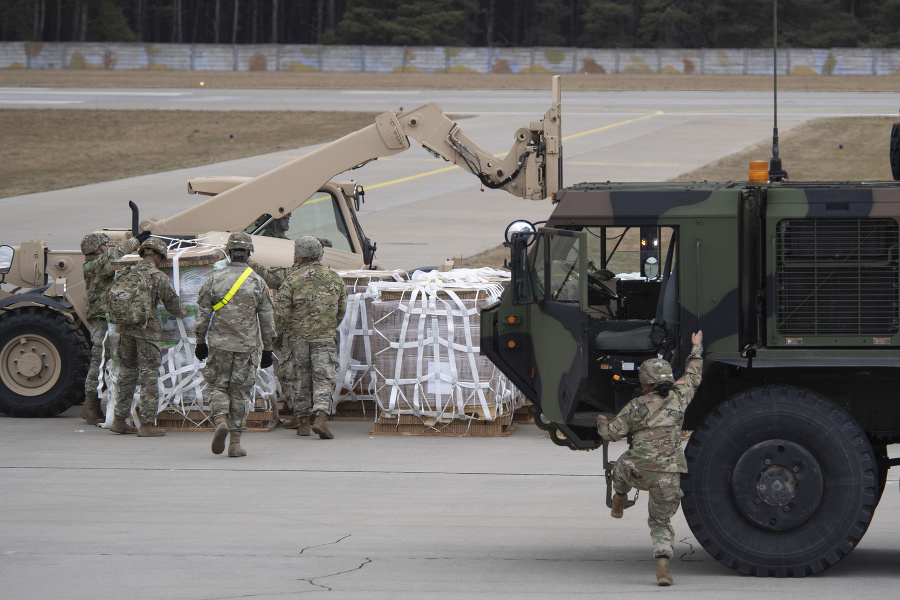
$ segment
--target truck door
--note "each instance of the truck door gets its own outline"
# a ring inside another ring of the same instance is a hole
[[[515,372],[513,380],[542,411],[546,419],[555,423],[565,423],[574,415],[576,392],[583,378],[587,377],[587,335],[585,310],[587,302],[586,254],[585,233],[566,230],[541,229],[530,252],[519,261],[514,271],[513,294],[507,294],[497,313],[496,357],[506,370]],[[491,355],[491,348],[482,346],[485,352]]]

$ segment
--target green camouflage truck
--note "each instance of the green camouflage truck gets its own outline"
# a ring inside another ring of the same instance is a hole
[[[889,458],[888,446],[900,440],[900,276],[900,182],[836,183],[778,181],[757,183],[585,183],[562,189],[554,195],[555,209],[540,230],[519,221],[507,231],[507,244],[511,249],[512,282],[499,303],[482,311],[481,350],[530,398],[537,421],[555,443],[576,450],[606,449],[594,426],[599,413],[613,414],[633,397],[638,381],[636,369],[644,359],[660,356],[670,361],[677,377],[691,348],[690,333],[702,328],[705,346],[703,381],[686,415],[688,473],[683,476],[683,513],[695,537],[714,558],[738,572],[759,576],[803,576],[825,570],[850,552],[865,534],[886,483],[887,470],[900,462]]]

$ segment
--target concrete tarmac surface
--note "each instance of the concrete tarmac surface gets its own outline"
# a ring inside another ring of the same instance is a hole
[[[867,535],[846,559],[821,574],[800,579],[763,579],[738,575],[711,558],[696,542],[679,511],[673,522],[678,541],[671,569],[676,585],[658,588],[647,521],[646,494],[619,520],[611,519],[605,505],[601,452],[575,452],[555,446],[535,425],[522,425],[508,438],[370,436],[371,422],[332,421],[335,439],[302,438],[287,430],[244,434],[243,444],[250,455],[241,459],[212,455],[209,432],[169,432],[163,439],[122,436],[83,423],[74,407],[59,417],[44,419],[0,418],[0,597],[17,600],[135,598],[200,599],[259,598],[445,599],[587,598],[607,594],[636,599],[660,592],[670,598],[701,599],[785,597],[797,599],[894,597],[900,572],[900,499],[897,468],[893,470]],[[616,458],[626,447],[620,442],[610,449]]]

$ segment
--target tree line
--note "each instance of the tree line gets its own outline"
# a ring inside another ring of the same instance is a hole
[[[253,44],[257,43],[487,47],[555,46],[645,48],[751,48],[772,46],[773,0],[187,0],[0,0],[0,41],[191,43]],[[778,4],[779,45],[787,47],[900,47],[900,0],[781,0]]]

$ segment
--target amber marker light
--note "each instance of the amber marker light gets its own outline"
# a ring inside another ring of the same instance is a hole
[[[507,346],[508,344],[508,348],[513,349],[516,347],[516,342],[512,340],[509,340]]]
[[[769,181],[769,168],[768,161],[749,161],[749,177],[748,181],[752,183],[765,183]]]

